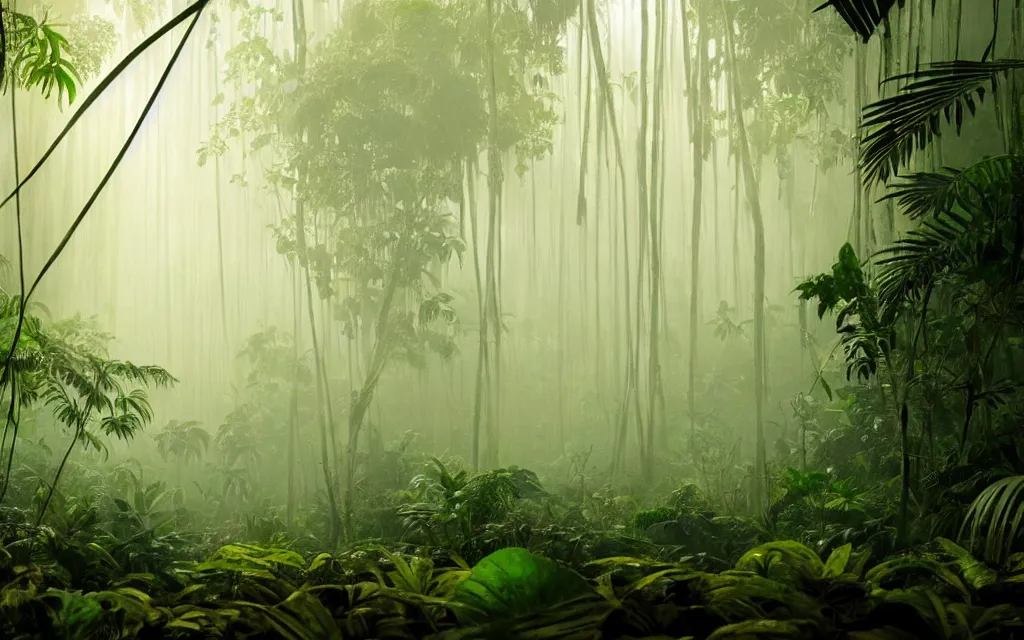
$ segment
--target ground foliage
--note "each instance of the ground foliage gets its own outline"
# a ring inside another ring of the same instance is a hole
[[[178,638],[207,637],[316,638],[594,638],[598,637],[791,638],[1018,638],[1024,597],[1024,556],[1017,554],[998,567],[978,561],[966,549],[943,537],[888,557],[873,543],[775,540],[752,520],[736,522],[704,510],[706,499],[694,486],[683,487],[654,509],[635,510],[632,517],[606,529],[601,523],[602,500],[593,496],[576,505],[567,493],[548,493],[533,473],[516,467],[470,475],[432,459],[411,483],[395,513],[402,523],[396,538],[350,546],[333,553],[317,553],[311,536],[260,532],[251,522],[214,529],[212,520],[186,534],[180,524],[191,516],[161,481],[147,484],[131,473],[129,483],[78,474],[73,495],[55,500],[42,526],[31,525],[17,508],[5,508],[0,529],[1,633],[9,638]],[[822,486],[826,476],[791,471],[782,509],[820,507],[826,532],[840,527],[843,513],[858,509],[840,485]],[[682,544],[657,544],[664,522],[674,522],[688,534]],[[115,497],[124,485],[133,487],[130,499]],[[789,531],[813,540],[813,527]],[[746,545],[723,548],[723,535]],[[94,484],[92,493],[80,493],[85,483]]]

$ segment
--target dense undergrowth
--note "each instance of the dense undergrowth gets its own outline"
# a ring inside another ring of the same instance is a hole
[[[650,454],[643,482],[631,487],[621,473],[590,472],[582,452],[539,475],[519,467],[473,472],[471,465],[378,447],[379,431],[363,419],[388,356],[422,361],[421,347],[439,337],[428,325],[457,316],[446,293],[422,297],[418,315],[404,312],[393,336],[375,323],[373,374],[349,407],[349,444],[328,446],[322,415],[320,450],[296,446],[312,442],[323,393],[317,354],[311,364],[289,337],[268,329],[247,340],[248,378],[235,407],[213,435],[192,422],[170,422],[155,437],[163,469],[152,452],[108,464],[109,442],[134,439],[154,417],[145,388],[174,384],[166,370],[109,359],[106,336],[78,319],[44,323],[42,310],[0,286],[0,350],[6,352],[0,390],[9,401],[0,454],[0,638],[669,638],[1024,638],[1024,448],[1021,368],[1024,319],[1023,163],[1017,140],[1006,155],[982,158],[966,168],[907,174],[889,192],[902,214],[920,225],[870,257],[845,244],[831,270],[800,283],[799,332],[775,332],[815,368],[811,390],[789,398],[793,413],[774,431],[774,452],[743,463],[736,443],[749,428],[749,386],[733,389],[724,376],[748,371],[747,361],[729,357],[708,386],[717,414],[691,415],[687,455]],[[1019,61],[940,65],[918,73],[896,96],[869,107],[861,166],[870,179],[884,180],[909,157],[908,139],[924,147],[943,112],[960,121],[978,82],[1024,65]],[[341,224],[356,254],[395,255],[390,288],[424,291],[398,255],[424,265],[457,252],[455,240],[392,249],[396,237],[448,238],[447,224],[396,214],[393,229],[374,220],[360,236]],[[17,69],[28,79],[43,77],[23,60],[58,60],[57,38],[40,24],[8,12]],[[459,162],[427,145],[416,151],[460,184],[465,163],[485,149],[483,120],[447,115],[471,123]],[[820,350],[807,319],[807,303],[836,318],[836,340],[828,353]],[[451,202],[450,180],[425,180],[411,171],[410,201]],[[745,321],[733,321],[723,303],[714,334],[724,342],[743,342]],[[546,137],[552,122],[528,95],[522,109],[534,117],[521,138]],[[431,45],[449,21],[483,18],[436,12],[429,28],[408,31]],[[295,238],[279,233],[279,248],[311,271],[298,221]],[[537,52],[554,54],[552,35],[572,12],[561,11],[538,35]],[[380,266],[370,259],[356,268],[367,291],[377,291]],[[368,132],[347,121],[345,146],[363,150]],[[352,175],[332,165],[301,163],[318,179]],[[392,25],[391,15],[367,10],[354,16],[371,25]],[[525,30],[512,23],[501,46],[521,48]],[[366,51],[361,38],[337,41],[337,55]],[[364,94],[364,86],[338,81],[338,95]],[[460,70],[475,88],[484,70]],[[463,56],[475,65],[492,42]],[[311,204],[330,198],[304,184]],[[676,435],[683,420],[675,417],[662,426]],[[452,343],[438,339],[435,350],[450,355]],[[605,464],[625,455],[618,442]],[[519,160],[537,152],[517,143]],[[486,147],[499,152],[493,126]],[[394,148],[413,147],[407,135]],[[787,370],[776,358],[773,376]]]
[[[0,525],[0,636],[7,638],[598,638],[1003,638],[1024,637],[1024,554],[1012,554],[1000,565],[986,564],[951,540],[941,536],[894,554],[893,531],[866,497],[851,497],[841,483],[821,484],[827,474],[787,473],[780,498],[759,518],[716,516],[704,492],[690,484],[655,502],[571,485],[549,492],[532,472],[516,467],[476,474],[456,470],[457,461],[428,460],[406,489],[366,496],[357,522],[363,542],[323,553],[324,515],[312,509],[288,532],[276,511],[263,507],[231,518],[186,507],[181,490],[145,480],[123,464],[107,476],[72,471],[65,492],[57,492],[41,525],[33,526],[31,513],[7,506]],[[31,478],[16,474],[12,492],[31,487]]]

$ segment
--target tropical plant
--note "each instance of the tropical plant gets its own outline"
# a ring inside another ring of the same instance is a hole
[[[166,424],[162,430],[155,437],[160,455],[165,460],[172,456],[176,461],[191,464],[197,463],[201,460],[209,445],[210,439],[209,433],[201,427],[199,422],[193,421],[180,422],[175,419]]]

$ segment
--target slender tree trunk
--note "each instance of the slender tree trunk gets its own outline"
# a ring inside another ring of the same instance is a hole
[[[733,19],[722,0],[722,9],[726,19],[725,38],[728,57],[729,72],[740,155],[752,218],[754,231],[754,377],[756,447],[755,460],[755,482],[754,501],[757,508],[763,508],[765,501],[765,490],[764,483],[766,468],[764,433],[763,434],[765,375],[765,305],[764,301],[765,279],[765,249],[764,226],[760,204],[759,189],[751,161],[738,78],[735,48],[732,32]]]
[[[226,296],[224,262],[221,179],[221,155],[217,152],[214,159],[215,200],[218,254],[218,269],[222,338],[224,342],[223,348],[230,353],[228,326],[226,316]],[[211,42],[211,55],[217,62],[213,65],[214,91],[215,95],[220,95],[221,90],[219,76],[219,58],[217,53],[216,40]],[[219,100],[215,107],[214,117],[216,122],[220,122]]]
[[[361,388],[351,399],[348,424],[348,435],[344,507],[347,532],[352,533],[351,527],[353,507],[359,435],[367,412],[371,404],[386,363],[391,351],[389,329],[390,316],[399,282],[403,252],[403,247],[395,247],[391,267],[384,279],[384,292],[376,320],[374,342],[366,375]]]
[[[649,209],[649,181],[647,157],[647,144],[650,101],[648,86],[649,72],[650,27],[649,22],[648,0],[640,0],[640,10],[641,38],[639,86],[640,100],[640,122],[636,145],[637,169],[637,188],[640,222],[638,226],[639,251],[638,258],[636,308],[636,353],[634,378],[639,380],[639,362],[641,350],[640,346],[643,321],[642,316],[644,267],[649,240],[645,227],[649,227],[651,213]],[[652,472],[650,456],[652,449],[647,443],[642,416],[639,405],[639,393],[636,393],[636,402],[641,469],[645,479],[650,481]],[[648,379],[648,387],[652,383]]]
[[[300,266],[295,263],[292,280],[293,290],[293,329],[292,334],[294,369],[289,402],[289,413],[287,459],[288,468],[287,475],[287,488],[288,496],[287,500],[286,521],[287,526],[290,531],[293,524],[296,505],[296,449],[298,437],[298,385],[300,364],[298,347],[300,310],[299,301],[300,294],[299,281]]]
[[[304,203],[295,193],[294,200],[296,219],[296,236],[298,255],[297,268],[301,268],[304,273],[309,321],[314,357],[317,385],[318,410],[320,419],[321,451],[321,461],[328,497],[331,521],[330,526],[330,546],[335,547],[340,536],[340,520],[335,492],[336,488],[328,455],[327,433],[331,433],[332,443],[335,439],[333,420],[329,421],[326,413],[327,391],[320,360],[321,356],[317,336],[305,233]],[[296,60],[301,73],[305,71],[307,53],[305,19],[303,0],[293,0],[293,34]]]
[[[663,141],[662,121],[663,113],[667,0],[656,0],[655,7],[655,70],[652,137],[651,142],[651,182],[649,215],[651,256],[651,305],[649,338],[648,403],[648,457],[650,464],[654,465],[654,443],[656,435],[661,436],[665,430],[657,428],[662,417],[658,415],[659,401],[663,400],[662,387],[661,345],[662,299],[662,249],[661,234],[662,204],[659,198],[662,183],[660,178],[661,158],[661,145]],[[661,444],[667,445],[667,440],[662,440]]]
[[[485,302],[486,293],[481,272],[479,244],[478,222],[475,179],[476,163],[470,161],[467,165],[467,182],[472,239],[474,270],[478,299],[479,319],[478,360],[476,372],[476,388],[474,396],[474,407],[472,431],[472,443],[471,462],[474,469],[480,469],[481,438],[484,396],[487,388],[488,337],[488,314]]]
[[[499,226],[499,216],[503,178],[503,171],[499,145],[499,126],[495,63],[494,38],[495,21],[494,10],[494,0],[486,0],[488,30],[486,42],[486,54],[488,69],[488,109],[489,113],[488,134],[488,171],[489,217],[487,261],[487,284],[489,292],[488,299],[491,307],[495,346],[494,357],[494,375],[495,383],[494,394],[490,405],[493,409],[493,417],[490,436],[488,440],[489,463],[496,466],[498,462],[498,441],[500,433],[499,419],[500,367],[500,353],[502,326],[498,297],[498,277],[495,270],[500,267],[500,257],[498,258],[499,264],[495,265],[495,254],[500,253]]]
[[[587,0],[587,23],[592,58],[602,94],[609,126],[611,130],[619,181],[622,216],[621,235],[625,276],[622,280],[624,284],[624,299],[623,303],[626,339],[625,383],[624,397],[619,411],[617,443],[612,469],[613,473],[617,470],[624,452],[630,402],[635,389],[633,355],[632,323],[629,312],[631,299],[629,265],[628,230],[628,215],[626,189],[625,168],[614,101],[611,96],[609,81],[597,25],[595,0]]]
[[[852,233],[851,242],[859,255],[865,255],[865,244],[866,240],[863,234],[864,222],[863,223],[864,211],[863,199],[864,191],[862,175],[859,163],[855,162],[854,177],[854,194],[853,211],[851,221],[851,227]],[[855,131],[859,132],[860,124],[860,114],[864,101],[863,93],[865,68],[864,53],[861,46],[855,46],[855,82],[854,121]]]
[[[690,424],[689,445],[691,453],[696,461],[696,371],[698,359],[698,325],[700,246],[703,193],[703,164],[705,140],[703,106],[704,102],[702,78],[706,53],[706,31],[703,18],[699,22],[695,61],[691,54],[689,24],[686,13],[685,0],[681,0],[683,15],[683,53],[687,79],[689,135],[692,151],[693,191],[691,235],[691,259],[689,315],[688,411]]]

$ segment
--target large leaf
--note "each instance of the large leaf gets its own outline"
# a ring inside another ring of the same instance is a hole
[[[751,640],[762,639],[780,640],[791,639],[795,640],[804,638],[815,637],[820,633],[818,626],[814,621],[802,620],[779,620],[767,619],[765,620],[749,620],[720,627],[708,637],[708,640]]]
[[[971,589],[978,590],[996,583],[999,578],[997,572],[988,567],[969,553],[966,549],[945,538],[939,537],[935,541],[944,552],[950,555]]]
[[[815,552],[801,543],[794,541],[773,541],[748,550],[737,562],[736,569],[740,571],[750,571],[778,582],[794,586],[805,580],[812,580],[822,577],[825,573],[825,565]]]
[[[455,610],[460,622],[475,624],[496,618],[512,618],[559,605],[575,598],[589,594],[593,591],[580,575],[546,558],[535,556],[525,549],[517,547],[500,549],[484,558],[473,567],[469,576],[455,591],[453,602],[463,605]]]
[[[861,37],[864,42],[868,41],[874,32],[884,21],[890,10],[895,4],[897,0],[830,0],[814,10],[816,12],[831,6],[855,33]],[[901,7],[905,0],[900,0]]]
[[[848,543],[833,550],[825,564],[823,572],[825,577],[838,577],[846,572],[846,567],[850,560],[852,549],[852,544]]]
[[[1021,531],[1024,520],[1024,476],[1019,475],[1000,479],[983,490],[971,505],[965,518],[961,532],[961,537],[966,529],[970,529],[970,544],[972,548],[984,538],[984,557],[992,563],[1001,563],[1008,557]]]

